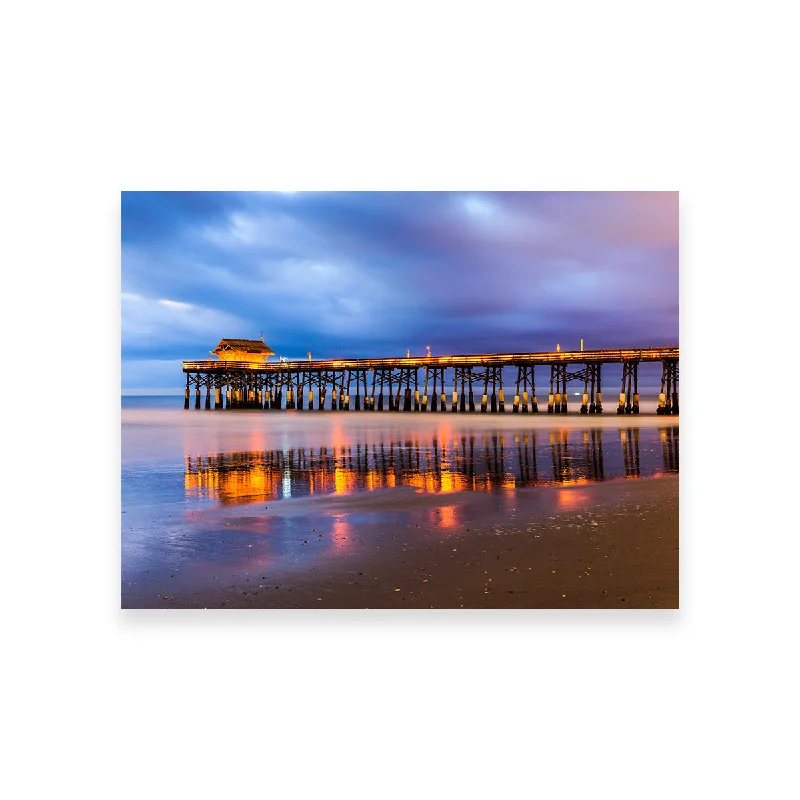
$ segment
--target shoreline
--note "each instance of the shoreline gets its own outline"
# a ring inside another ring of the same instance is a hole
[[[522,488],[492,493],[459,492],[420,496],[388,490],[383,494],[357,495],[316,504],[320,515],[347,521],[352,516],[359,518],[341,536],[342,553],[302,570],[270,570],[269,565],[246,570],[241,566],[202,584],[163,576],[146,586],[123,590],[122,608],[379,609],[529,609],[679,608],[679,524],[678,503],[679,475],[672,475]],[[297,514],[297,507],[276,506],[270,515]],[[318,545],[309,534],[308,548]]]

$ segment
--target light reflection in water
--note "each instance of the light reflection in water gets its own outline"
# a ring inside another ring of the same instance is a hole
[[[440,519],[439,524],[442,529],[453,529],[457,527],[458,523],[458,516],[456,507],[453,504],[448,506],[444,506],[439,509],[440,515]]]
[[[314,495],[342,495],[404,485],[426,493],[448,493],[464,491],[489,491],[547,484],[570,485],[616,478],[634,478],[678,471],[678,425],[658,428],[580,429],[569,428],[538,432],[470,434],[444,438],[433,432],[430,437],[363,443],[347,443],[339,431],[334,447],[305,447],[187,456],[184,483],[186,495],[211,498],[225,504]],[[441,521],[455,520],[456,510]]]
[[[557,500],[559,508],[563,510],[575,510],[588,502],[589,496],[587,492],[571,488],[565,487],[557,492]]]
[[[347,550],[352,548],[354,541],[350,524],[346,521],[345,515],[336,515],[332,526],[331,537],[332,548],[338,550]]]

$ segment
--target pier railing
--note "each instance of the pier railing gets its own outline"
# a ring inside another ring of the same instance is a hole
[[[250,362],[213,360],[183,361],[183,372],[222,372],[230,370],[242,370],[266,372],[325,370],[421,369],[435,367],[478,366],[515,366],[521,364],[586,363],[652,362],[679,358],[679,347],[660,347],[652,348],[541,352],[501,354],[482,354],[388,358],[376,359],[299,360],[257,364]]]

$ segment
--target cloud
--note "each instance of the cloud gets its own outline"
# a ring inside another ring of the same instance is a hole
[[[261,330],[275,351],[324,356],[373,356],[424,349],[429,343],[435,351],[525,350],[548,349],[560,339],[581,334],[599,347],[678,343],[678,197],[676,192],[399,192],[189,193],[124,193],[123,198],[122,285],[123,357],[144,359],[201,358],[224,336],[259,337]]]
[[[224,336],[232,337],[243,336],[246,332],[246,324],[233,315],[226,312],[165,298],[153,299],[127,292],[122,294],[122,335],[123,351],[129,354],[148,353],[154,349],[196,346],[197,341],[213,340],[210,349]],[[244,338],[257,338],[251,335]]]

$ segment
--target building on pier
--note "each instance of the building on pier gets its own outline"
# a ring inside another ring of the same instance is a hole
[[[222,338],[214,350],[210,351],[212,355],[216,355],[220,361],[229,361],[244,362],[254,365],[261,365],[267,363],[269,356],[274,354],[273,350],[266,345],[263,338],[256,340]]]

